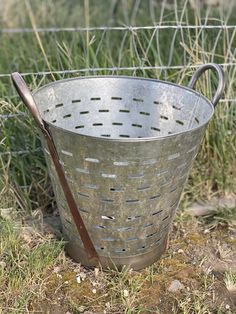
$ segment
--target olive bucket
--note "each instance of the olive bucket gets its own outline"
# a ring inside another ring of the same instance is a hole
[[[13,82],[24,103],[28,107],[41,131],[41,138],[49,170],[62,223],[64,236],[67,242],[66,250],[73,259],[87,266],[101,265],[105,267],[115,266],[119,268],[125,265],[138,270],[156,261],[166,249],[168,236],[184,185],[208,123],[223,92],[224,84],[224,76],[221,67],[215,64],[206,64],[198,68],[187,87],[159,80],[119,76],[100,76],[65,79],[43,86],[31,94],[20,74],[12,73]],[[196,81],[208,68],[216,71],[219,81],[216,93],[212,101],[193,90]]]

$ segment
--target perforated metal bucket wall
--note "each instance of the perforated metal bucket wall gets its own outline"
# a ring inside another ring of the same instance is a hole
[[[180,196],[194,158],[197,152],[207,124],[213,112],[213,107],[206,99],[193,91],[177,86],[154,80],[107,77],[98,77],[60,81],[46,86],[36,92],[34,96],[40,111],[50,130],[71,188],[86,226],[99,255],[113,260],[120,265],[129,263],[139,268],[149,264],[162,253],[170,225],[179,202]],[[83,246],[67,205],[46,147],[43,141],[64,231],[73,252],[82,252]],[[81,258],[86,265],[90,263],[81,255]],[[150,258],[151,251],[156,253]],[[138,257],[140,263],[135,264]]]

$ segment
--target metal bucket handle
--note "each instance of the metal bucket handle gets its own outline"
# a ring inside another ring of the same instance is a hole
[[[210,63],[209,64],[201,65],[193,75],[188,85],[189,88],[194,89],[194,87],[196,83],[199,78],[206,70],[211,69],[217,72],[219,82],[218,85],[216,92],[211,102],[215,108],[217,104],[222,96],[224,89],[224,73],[222,69],[218,64]]]
[[[66,199],[71,213],[79,233],[85,249],[89,259],[93,259],[97,261],[99,258],[94,246],[79,212],[76,203],[65,176],[63,168],[60,162],[59,158],[53,139],[42,118],[37,108],[34,98],[21,75],[16,72],[11,74],[11,78],[16,89],[24,104],[27,106],[31,113],[38,126],[41,130],[46,140],[50,154],[52,159],[64,193]]]

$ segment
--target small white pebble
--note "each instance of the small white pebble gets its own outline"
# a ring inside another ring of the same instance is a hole
[[[6,267],[6,263],[4,261],[0,261],[0,267],[5,268]]]
[[[110,302],[108,302],[105,304],[106,308],[110,308]]]
[[[226,304],[225,308],[228,310],[229,308],[230,310],[230,305]]]
[[[59,278],[62,278],[62,275],[57,273],[56,272],[56,276]]]
[[[170,292],[173,292],[174,293],[184,289],[184,285],[178,280],[173,280],[167,290]]]
[[[124,291],[123,289],[123,293],[124,297],[128,297],[129,295],[129,291],[125,289]]]
[[[184,253],[184,250],[183,249],[179,249],[178,252],[180,254]]]
[[[85,280],[86,276],[87,275],[83,272],[80,272],[80,276],[82,280]]]
[[[68,284],[68,281],[65,281],[64,284]]]
[[[97,278],[99,274],[99,269],[97,268],[94,269],[95,278]]]
[[[55,268],[54,266],[53,273],[58,273],[60,271],[60,267],[59,266],[56,266]]]
[[[92,293],[96,294],[96,289],[92,289]]]
[[[79,283],[81,283],[81,279],[80,275],[77,275],[76,278],[77,283],[81,284]]]

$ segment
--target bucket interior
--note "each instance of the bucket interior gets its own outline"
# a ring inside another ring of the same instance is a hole
[[[45,121],[63,129],[85,135],[99,137],[116,139],[127,138],[138,138],[161,137],[179,133],[199,127],[206,123],[210,118],[213,112],[213,107],[207,99],[194,91],[181,86],[155,80],[124,77],[101,77],[79,78],[59,81],[47,85],[39,89],[34,95],[37,105],[42,116]]]

